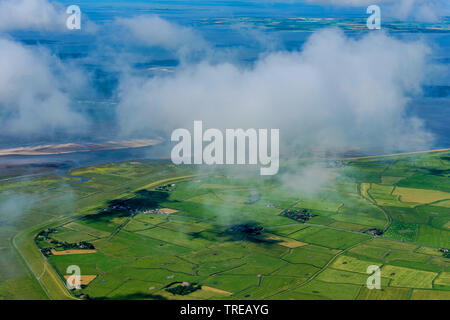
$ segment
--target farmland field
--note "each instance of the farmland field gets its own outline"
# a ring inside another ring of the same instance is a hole
[[[310,161],[287,162],[280,170],[279,176],[263,177],[245,172],[212,167],[206,170],[188,166],[175,166],[165,161],[137,161],[106,164],[73,170],[69,175],[89,178],[80,183],[70,184],[75,178],[54,175],[1,183],[0,198],[18,192],[34,202],[23,210],[21,223],[5,220],[0,225],[7,237],[3,240],[1,265],[9,270],[0,279],[0,297],[8,298],[67,299],[450,299],[450,260],[445,250],[450,248],[449,151],[337,160],[316,160],[330,178],[318,187],[311,187],[311,193],[295,187],[303,181],[290,181],[290,172],[310,166]],[[381,290],[366,288],[367,268],[374,265],[381,269]],[[71,275],[70,266],[79,268],[82,277],[81,288],[66,289],[64,280]],[[427,170],[426,163],[434,163],[433,167]]]

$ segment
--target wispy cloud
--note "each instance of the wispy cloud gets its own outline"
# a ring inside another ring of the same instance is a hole
[[[41,0],[0,0],[0,32],[8,32],[20,30],[30,31],[51,32],[71,32],[67,28],[66,21],[69,16],[66,12],[66,8],[62,4],[55,1]],[[82,14],[82,28],[83,32],[93,33],[97,31],[98,27],[89,19],[87,15]]]
[[[65,27],[65,20],[67,16],[64,9],[61,5],[56,5],[46,0],[0,0],[0,31],[25,30],[37,30],[48,31],[63,30]]]
[[[267,51],[249,66],[243,66],[225,51],[213,47],[195,30],[155,16],[137,16],[118,19],[109,24],[97,35],[100,44],[95,52],[108,54],[100,57],[91,52],[87,60],[91,63],[109,63],[119,75],[116,116],[122,137],[145,138],[168,136],[173,129],[192,125],[193,120],[202,120],[209,127],[248,128],[279,128],[287,150],[299,151],[316,147],[335,150],[345,148],[376,148],[385,150],[408,149],[427,146],[432,137],[425,129],[420,119],[408,117],[404,111],[412,93],[419,93],[430,65],[427,59],[430,49],[421,41],[411,42],[394,38],[381,32],[373,33],[356,40],[337,30],[325,30],[312,34],[301,51],[288,52],[265,46]],[[4,129],[2,134],[36,136],[61,131],[71,133],[86,130],[90,118],[78,112],[72,107],[75,92],[89,87],[89,82],[80,68],[69,66],[37,47],[27,47],[9,40],[0,40],[1,68],[5,71],[0,74],[0,123]],[[135,46],[162,48],[183,61],[174,71],[151,74],[135,68],[135,61],[148,61],[152,58]],[[111,36],[104,41],[100,39],[106,32]],[[196,59],[183,59],[192,55]]]
[[[34,47],[27,47],[13,41],[5,39],[0,39],[0,125],[2,129],[1,135],[9,135],[17,137],[30,136],[37,138],[50,135],[59,131],[70,133],[80,132],[86,129],[87,122],[85,118],[74,110],[71,106],[71,98],[69,91],[76,90],[88,83],[82,73],[61,63],[57,58],[50,55],[44,50]]]
[[[115,26],[117,26],[125,28],[125,33],[130,36],[127,40],[131,42],[135,41],[142,45],[152,47],[157,47],[175,51],[182,55],[186,55],[195,52],[203,51],[208,49],[208,43],[198,34],[191,28],[180,25],[161,18],[155,15],[145,15],[129,18],[120,18],[115,21]]]

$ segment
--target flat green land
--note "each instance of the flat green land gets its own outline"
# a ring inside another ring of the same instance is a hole
[[[450,248],[450,153],[446,151],[344,160],[327,160],[288,162],[276,176],[264,177],[239,169],[226,171],[222,168],[197,169],[189,166],[174,166],[167,162],[137,161],[115,163],[77,169],[69,174],[90,178],[86,182],[74,183],[80,179],[53,175],[0,182],[0,202],[4,211],[0,214],[0,268],[0,298],[11,299],[322,299],[448,299],[450,291],[450,259],[445,257],[439,248]],[[96,253],[53,255],[44,256],[40,250],[54,247],[58,243],[76,244],[84,240],[95,247]],[[96,277],[93,281],[77,290],[67,291],[64,280],[68,266],[79,266],[82,275]],[[301,173],[313,164],[321,166],[328,179],[320,185],[302,178]],[[381,271],[381,290],[366,288],[367,267],[377,265]],[[166,290],[187,282],[203,286],[185,295],[175,295]],[[308,213],[309,217],[304,223],[282,215],[287,210]],[[37,241],[36,235],[45,230],[53,230],[45,240]]]

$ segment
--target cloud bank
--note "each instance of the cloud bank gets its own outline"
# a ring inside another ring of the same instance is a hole
[[[312,34],[301,51],[288,52],[271,50],[263,54],[250,66],[243,66],[218,49],[214,49],[193,29],[172,23],[155,16],[138,16],[134,18],[120,18],[109,25],[121,38],[121,42],[114,42],[108,50],[107,60],[113,61],[120,78],[117,98],[116,117],[120,129],[119,138],[141,138],[168,137],[175,128],[191,128],[194,120],[203,120],[206,127],[225,128],[279,128],[285,153],[297,153],[310,149],[331,150],[357,149],[382,151],[405,150],[428,147],[432,137],[425,129],[420,119],[409,117],[404,112],[411,95],[419,93],[430,66],[427,59],[430,49],[421,41],[410,42],[396,39],[380,32],[370,33],[360,39],[353,39],[338,30],[325,30]],[[0,83],[0,125],[4,128],[3,135],[36,137],[54,132],[62,132],[70,134],[86,132],[90,118],[73,109],[75,94],[89,89],[89,81],[80,69],[65,64],[37,47],[27,47],[9,40],[0,40]],[[161,48],[175,54],[181,61],[180,65],[167,72],[149,74],[146,70],[135,68],[135,61],[147,61],[153,59],[136,50],[136,46]],[[193,53],[199,53],[196,59],[182,59]],[[95,53],[89,61],[100,61]]]
[[[69,15],[66,11],[67,8],[55,1],[41,0],[0,0],[0,32],[25,31],[54,32],[78,32],[80,31],[67,30],[66,21]],[[82,28],[83,32],[91,33],[95,33],[99,27],[89,19],[87,15],[82,13]]]
[[[151,47],[160,47],[168,50],[183,51],[204,49],[207,45],[203,38],[194,32],[191,28],[183,26],[177,24],[161,18],[155,15],[145,15],[129,18],[120,18],[115,21],[116,26],[120,26],[125,28],[128,34],[132,36],[131,40],[133,39],[143,45]]]
[[[72,96],[68,93],[74,90],[82,91],[82,87],[88,83],[82,74],[69,66],[61,64],[58,59],[35,47],[29,48],[10,40],[0,38],[0,125],[2,129],[2,135],[8,135],[16,137],[31,136],[37,138],[59,132],[74,133],[81,132],[86,129],[87,121],[71,107]]]
[[[371,33],[359,40],[350,39],[338,30],[326,30],[312,34],[301,52],[274,52],[260,59],[250,68],[228,63],[212,64],[206,61],[198,64],[182,66],[172,75],[144,78],[133,76],[124,76],[120,86],[120,101],[117,112],[122,134],[129,136],[156,135],[168,137],[174,128],[191,128],[194,120],[203,120],[205,126],[217,128],[278,128],[286,150],[295,151],[317,148],[331,150],[351,149],[356,148],[387,151],[427,146],[432,138],[419,119],[406,117],[405,108],[410,94],[419,93],[428,66],[427,57],[429,50],[422,42],[406,42],[392,38],[382,33]]]
[[[48,31],[63,30],[65,27],[65,21],[67,17],[65,10],[62,6],[53,4],[46,0],[0,0],[0,31],[25,30],[35,30]]]

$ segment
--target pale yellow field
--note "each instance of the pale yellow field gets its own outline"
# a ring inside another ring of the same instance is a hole
[[[80,275],[80,284],[82,285],[86,285],[93,281],[97,276],[98,275]],[[65,275],[64,277],[66,280],[67,281],[71,275]],[[75,285],[75,283],[71,283],[71,285]]]
[[[408,300],[409,294],[412,289],[408,288],[403,288],[385,287],[380,290],[375,290],[377,289],[370,290],[364,287],[363,287],[358,297],[359,300]]]
[[[439,285],[450,286],[450,272],[442,272],[434,282],[435,284]]]
[[[57,251],[53,249],[51,251],[52,254],[57,256],[58,255],[68,255],[85,254],[95,253],[98,251],[94,250],[71,250]]]
[[[331,265],[331,268],[342,270],[350,271],[354,272],[367,274],[367,268],[372,265],[377,265],[377,263],[364,260],[361,260],[353,257],[340,255]],[[381,276],[384,277],[384,275]]]
[[[445,199],[450,199],[450,193],[433,190],[398,187],[396,187],[392,195],[399,195],[402,202],[426,203],[434,202]]]
[[[290,248],[295,248],[309,245],[306,243],[291,239],[287,238],[280,237],[275,235],[271,235],[266,238],[270,240],[282,241],[277,243],[279,245]]]
[[[426,290],[414,289],[411,298],[413,300],[450,300],[450,291],[432,290]]]
[[[429,255],[437,256],[441,256],[442,254],[439,250],[435,248],[431,248],[423,246],[419,248],[414,252],[421,253]]]
[[[369,194],[368,195],[368,191],[371,187],[371,184],[369,183],[361,183],[361,194],[365,197],[369,199],[371,198]]]
[[[432,288],[432,283],[434,278],[438,275],[437,273],[419,270],[395,266],[387,265],[382,267],[380,276],[390,278],[392,279],[390,286],[397,287],[424,288]]]
[[[162,208],[158,210],[160,211],[160,212],[164,214],[170,214],[178,212],[178,210],[171,209],[169,208]]]
[[[232,293],[230,292],[215,288],[207,286],[202,286],[202,290],[210,291],[218,293],[220,293],[228,295],[232,295]]]
[[[294,241],[292,242],[283,242],[279,243],[279,245],[284,246],[290,248],[295,248],[305,246],[309,244],[307,244],[302,242]]]
[[[148,213],[153,214],[157,214],[170,215],[170,214],[178,212],[178,210],[171,209],[167,208],[157,208],[159,209],[155,209],[144,211],[143,213],[147,214]]]

